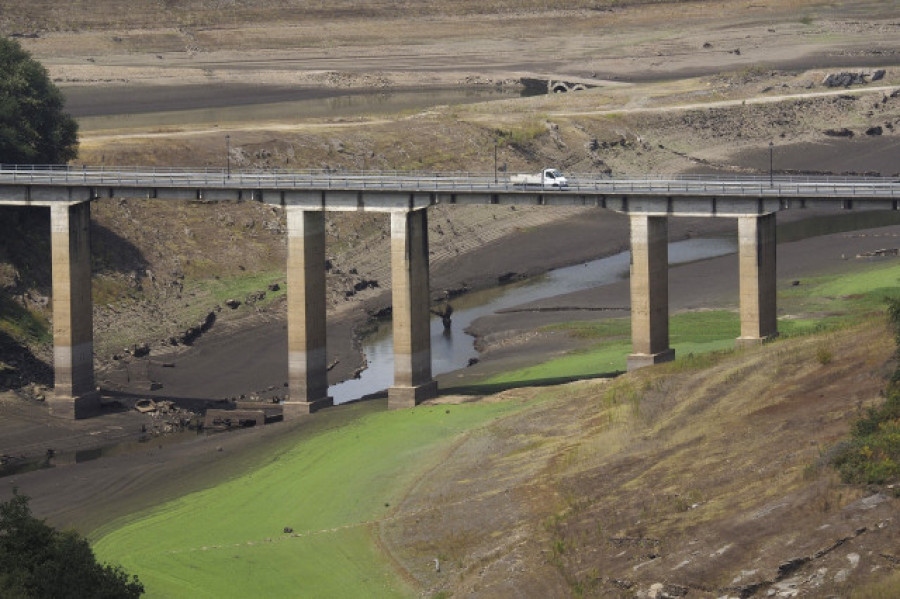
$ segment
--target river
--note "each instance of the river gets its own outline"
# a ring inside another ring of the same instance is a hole
[[[629,273],[630,252],[623,252],[612,256],[577,265],[554,270],[542,276],[512,284],[464,295],[453,300],[452,332],[446,334],[440,317],[431,318],[431,346],[433,375],[441,374],[466,367],[471,359],[479,356],[474,347],[474,337],[463,333],[475,319],[516,306],[545,298],[604,285],[621,280]],[[377,329],[363,340],[363,350],[368,366],[357,379],[352,379],[330,386],[329,393],[336,404],[345,403],[386,389],[393,384],[393,348],[392,325],[389,320],[380,323]],[[669,243],[669,264],[680,264],[734,253],[737,247],[735,238],[713,238],[681,241]]]

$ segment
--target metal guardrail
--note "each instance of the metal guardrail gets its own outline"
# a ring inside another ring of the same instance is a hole
[[[531,186],[513,185],[507,176],[491,173],[447,172],[373,171],[200,169],[168,167],[97,167],[0,165],[0,184],[141,188],[264,189],[277,190],[328,190],[441,193],[516,193],[607,194],[786,197],[861,198],[900,198],[900,181],[892,177],[737,176],[651,175],[604,177],[593,174],[568,174],[569,187],[561,190]]]

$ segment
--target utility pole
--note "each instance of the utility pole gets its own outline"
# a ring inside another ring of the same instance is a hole
[[[770,166],[769,170],[770,180],[770,188],[774,187],[773,180],[773,148],[774,144],[771,140],[769,143],[769,150]]]
[[[497,164],[498,160],[498,142],[496,138],[494,140],[494,172],[495,184],[499,183],[498,182],[498,168]]]
[[[226,165],[227,178],[230,179],[231,172],[230,165],[230,135],[228,133],[225,137],[226,141]]]

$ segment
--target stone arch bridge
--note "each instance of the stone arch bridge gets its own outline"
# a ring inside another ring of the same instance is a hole
[[[427,208],[435,204],[593,206],[629,214],[631,232],[631,284],[632,352],[628,357],[629,370],[674,359],[674,350],[669,347],[668,304],[668,218],[681,216],[726,217],[738,221],[741,344],[757,344],[777,334],[775,212],[787,209],[900,210],[900,182],[879,178],[790,177],[673,177],[601,178],[595,175],[570,177],[567,190],[519,187],[492,175],[294,171],[252,172],[220,170],[93,168],[1,166],[0,171],[0,205],[48,207],[51,214],[54,397],[49,402],[53,415],[75,419],[92,414],[100,404],[94,381],[90,251],[90,202],[105,197],[183,199],[210,201],[254,200],[281,207],[287,215],[288,358],[289,398],[284,404],[285,418],[311,413],[332,403],[327,394],[325,271],[325,212],[354,211],[389,213],[391,221],[391,253],[395,372],[388,403],[391,408],[410,407],[437,395],[437,383],[432,379],[429,327],[429,283]]]

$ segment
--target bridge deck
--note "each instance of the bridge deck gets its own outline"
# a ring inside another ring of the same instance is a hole
[[[391,211],[420,209],[437,203],[526,205],[594,205],[622,212],[681,215],[732,216],[743,214],[763,214],[791,208],[876,209],[900,209],[900,182],[892,178],[866,177],[731,177],[650,175],[604,178],[593,175],[569,175],[569,187],[561,190],[511,184],[508,178],[484,173],[414,173],[404,172],[254,171],[215,169],[92,168],[0,166],[0,205],[50,205],[57,202],[74,203],[105,197],[129,197],[215,201],[253,200],[280,205],[294,205],[314,210],[339,211]]]
[[[630,213],[632,260],[631,284],[633,353],[628,357],[629,369],[673,359],[668,332],[667,216],[726,216],[738,219],[741,332],[738,344],[759,343],[777,334],[775,220],[773,213],[787,208],[900,209],[900,182],[882,178],[780,177],[635,177],[623,178],[571,177],[568,189],[525,189],[497,176],[464,174],[310,172],[153,169],[116,169],[0,166],[0,205],[50,206],[52,248],[55,394],[50,409],[61,417],[81,418],[95,408],[90,252],[90,201],[104,197],[135,197],[210,201],[254,200],[284,207],[287,217],[289,292],[288,329],[290,400],[284,403],[285,417],[307,414],[328,405],[325,353],[325,210],[391,212],[391,259],[395,338],[394,384],[389,391],[389,407],[410,407],[438,394],[431,372],[427,214],[424,208],[437,203],[476,204],[587,205]]]

